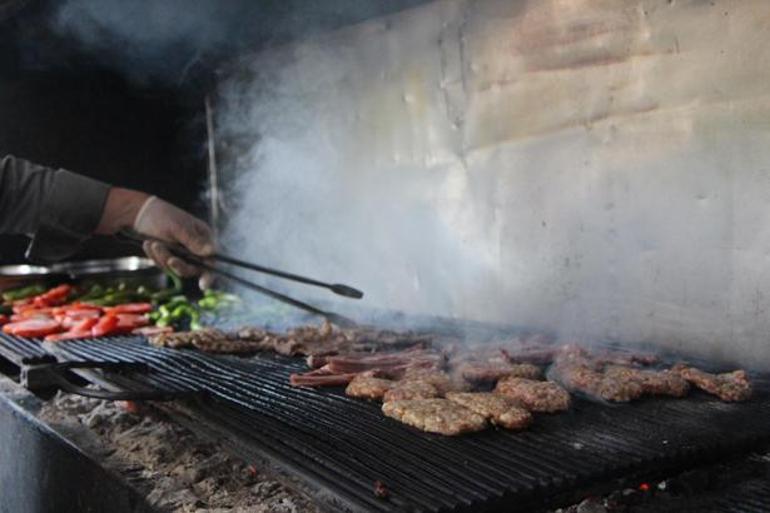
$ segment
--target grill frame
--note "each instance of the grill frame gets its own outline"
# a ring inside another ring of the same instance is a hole
[[[623,406],[609,406],[578,400],[572,413],[553,416],[538,416],[532,430],[519,433],[494,431],[453,439],[417,432],[381,415],[377,406],[345,397],[340,391],[295,389],[288,385],[288,373],[304,368],[298,360],[275,356],[260,356],[249,359],[202,354],[196,351],[154,348],[138,337],[121,337],[108,340],[84,340],[45,345],[62,360],[132,361],[145,363],[157,372],[130,376],[103,376],[88,372],[89,377],[123,389],[158,389],[178,392],[206,389],[206,398],[183,403],[190,416],[199,418],[251,460],[267,462],[281,474],[299,476],[303,490],[333,511],[428,512],[531,511],[573,503],[585,496],[612,490],[624,482],[652,481],[770,443],[770,387],[760,378],[757,398],[747,404],[733,405],[711,400],[700,394],[688,400],[653,399]],[[392,493],[388,502],[375,498],[373,489],[376,480],[383,481]],[[734,426],[739,417],[754,421],[737,435]],[[379,454],[366,460],[368,444],[382,444]],[[667,436],[668,444],[651,443]],[[570,441],[571,447],[562,435],[569,431]]]

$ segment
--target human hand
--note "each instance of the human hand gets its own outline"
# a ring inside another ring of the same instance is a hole
[[[114,188],[110,191],[103,216],[97,233],[116,233],[125,228],[130,228],[142,235],[170,243],[178,244],[197,256],[206,257],[214,252],[213,236],[210,228],[206,223],[173,205],[158,198],[134,191]],[[180,258],[173,255],[166,245],[157,241],[146,241],[143,246],[144,252],[161,267],[172,271],[183,278],[201,275],[201,285],[204,289],[211,282],[210,276],[197,267],[187,263]]]

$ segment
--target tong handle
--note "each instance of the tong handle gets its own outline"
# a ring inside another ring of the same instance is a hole
[[[326,288],[338,295],[359,300],[364,297],[364,293],[356,288],[342,284],[332,284],[320,281],[315,279],[241,260],[231,256],[219,253],[215,253],[205,258],[208,260],[212,260],[254,271],[317,287]],[[189,260],[201,258],[179,245],[144,236],[131,230],[123,230],[118,235],[133,242],[140,243],[146,241],[160,242],[167,246],[174,255],[180,258]]]

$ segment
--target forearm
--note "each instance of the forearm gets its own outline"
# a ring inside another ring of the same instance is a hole
[[[26,234],[34,238],[28,253],[31,259],[45,261],[67,257],[74,252],[80,243],[94,233],[99,225],[109,192],[109,186],[101,182],[63,170],[57,170],[12,157],[5,157],[0,162],[0,233]]]
[[[125,228],[132,228],[142,207],[149,197],[146,193],[114,187],[110,189],[100,221],[94,233],[107,235],[116,233]]]

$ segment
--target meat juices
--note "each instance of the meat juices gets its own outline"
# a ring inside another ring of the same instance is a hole
[[[367,372],[356,376],[348,385],[345,391],[347,396],[371,400],[381,400],[387,392],[397,385],[397,382],[390,380],[376,377]]]
[[[415,400],[400,400],[383,403],[382,411],[387,416],[426,432],[434,433],[451,436],[480,431],[486,428],[487,422],[485,418],[469,409],[447,399],[419,399]]]
[[[536,412],[554,412],[567,410],[571,403],[570,395],[566,390],[556,383],[548,381],[538,381],[521,378],[507,377],[497,382],[495,393],[508,397],[528,410]]]
[[[680,363],[672,368],[672,372],[676,372],[686,380],[702,390],[714,395],[720,399],[727,402],[738,402],[748,400],[752,394],[752,387],[745,370],[737,370],[729,373],[715,374],[708,373],[696,368],[685,365]]]
[[[461,405],[488,419],[494,424],[509,429],[516,430],[523,429],[530,425],[533,419],[531,413],[517,404],[514,400],[502,395],[491,393],[475,393],[451,392],[445,397],[451,401]]]

